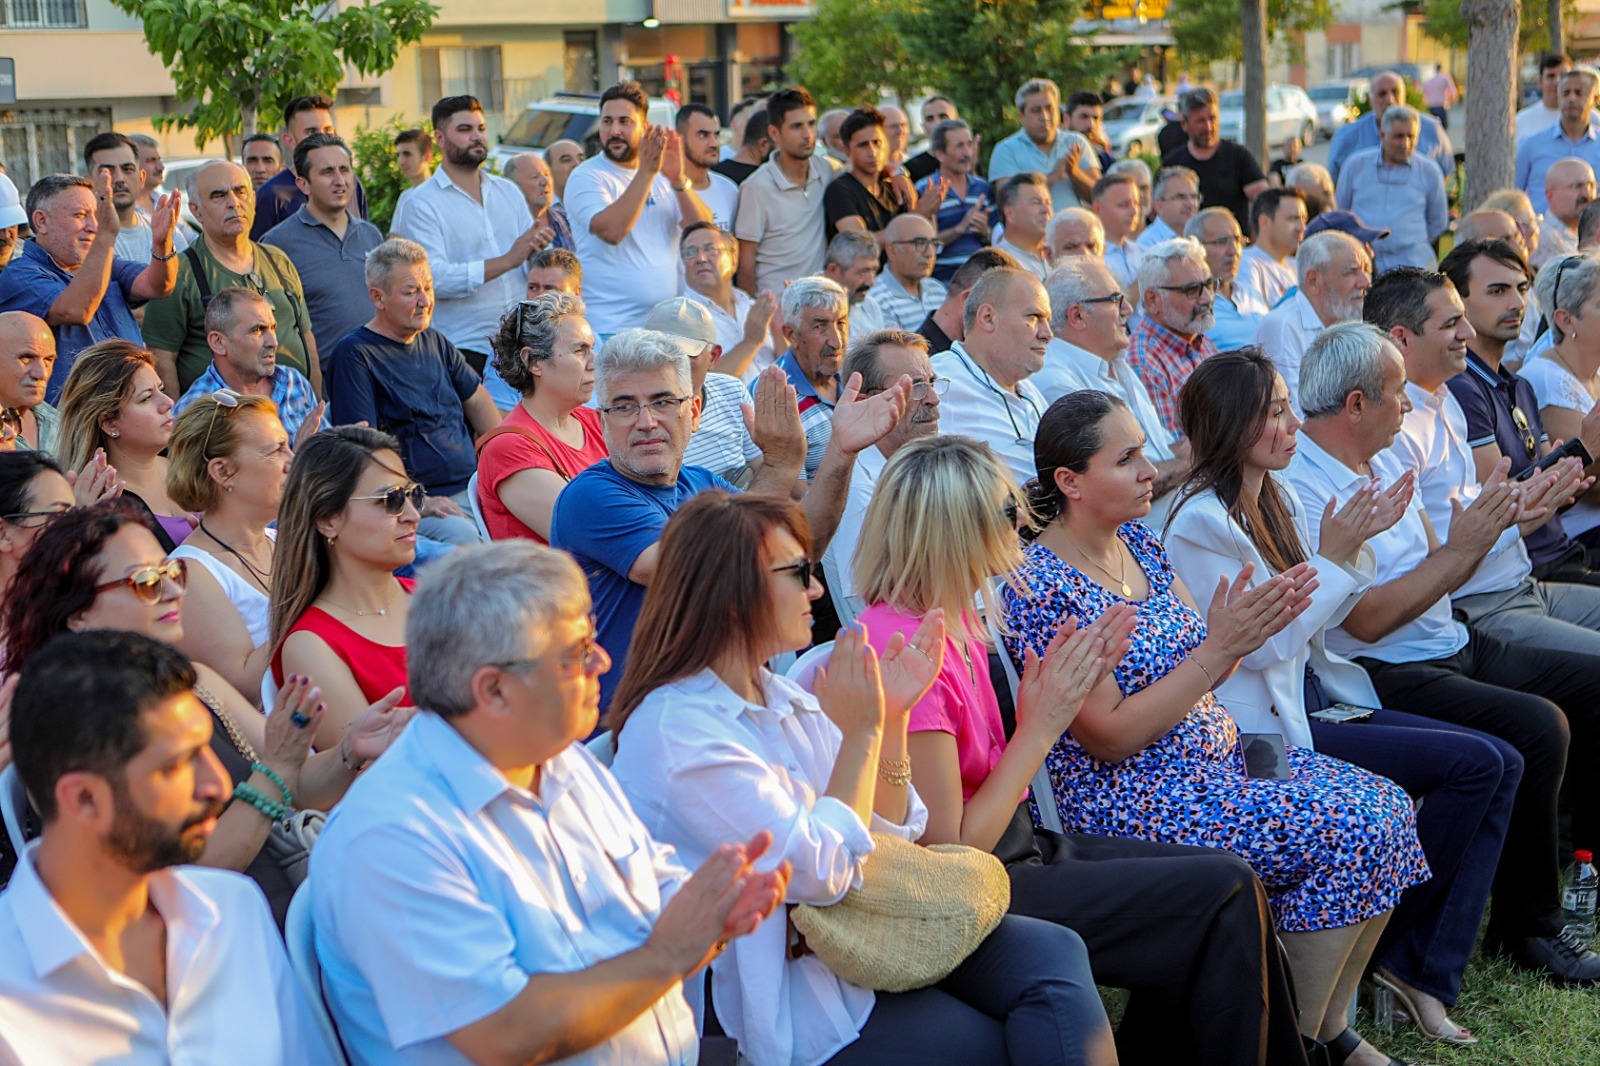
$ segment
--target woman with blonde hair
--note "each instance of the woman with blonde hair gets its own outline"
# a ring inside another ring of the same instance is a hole
[[[188,537],[192,528],[189,512],[170,497],[167,488],[167,460],[162,453],[167,449],[174,421],[171,414],[173,401],[165,395],[150,351],[128,340],[109,340],[82,350],[65,382],[61,396],[60,460],[69,471],[83,471],[101,450],[125,485],[123,494],[150,515],[156,523],[158,539],[169,552]]]
[[[275,521],[293,453],[274,401],[263,395],[243,395],[224,389],[195,400],[179,417],[171,435],[167,479],[169,496],[179,505],[200,513],[196,529],[170,556],[192,562],[185,612],[190,622],[178,647],[192,658],[217,670],[238,690],[255,699],[271,654],[269,604],[274,568]]]

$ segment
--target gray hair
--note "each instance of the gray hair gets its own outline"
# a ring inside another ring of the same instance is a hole
[[[1295,188],[1321,188],[1325,180],[1329,187],[1333,186],[1331,175],[1327,168],[1315,162],[1302,162],[1288,169],[1285,174],[1285,185]]]
[[[200,198],[198,193],[199,183],[202,176],[209,171],[218,167],[230,167],[246,175],[245,186],[250,187],[248,173],[243,167],[228,160],[212,160],[194,168],[185,176],[184,187],[185,196],[189,204],[194,205],[199,204]]]
[[[1585,251],[1570,255],[1552,258],[1542,266],[1534,283],[1534,294],[1536,303],[1550,321],[1550,326],[1557,341],[1565,339],[1563,332],[1554,322],[1554,313],[1562,309],[1575,316],[1590,299],[1600,283],[1600,260]]]
[[[515,181],[517,173],[523,165],[522,161],[526,159],[530,162],[537,161],[543,163],[548,169],[548,163],[542,154],[536,151],[528,151],[516,154],[509,158],[502,167],[501,176],[509,180]]]
[[[154,148],[159,149],[159,142],[152,136],[140,133],[127,134],[128,139],[138,146],[145,148]]]
[[[1193,181],[1198,189],[1200,182],[1199,175],[1190,168],[1182,166],[1164,166],[1157,175],[1152,191],[1152,199],[1160,199],[1165,191],[1165,186],[1173,180],[1181,178]]]
[[[1363,251],[1361,243],[1354,237],[1342,231],[1327,229],[1305,238],[1296,254],[1297,282],[1301,289],[1305,289],[1309,273],[1314,270],[1325,275],[1341,251],[1349,251],[1359,256]]]
[[[1045,281],[1045,290],[1050,303],[1052,330],[1059,330],[1064,326],[1070,307],[1081,305],[1086,300],[1108,295],[1102,291],[1106,281],[1117,284],[1102,260],[1080,256],[1069,258],[1052,270]]]
[[[1387,132],[1391,126],[1401,122],[1405,122],[1417,125],[1420,131],[1420,116],[1417,110],[1407,105],[1397,104],[1386,109],[1381,124],[1383,131]]]
[[[852,230],[841,230],[832,238],[827,247],[825,255],[825,263],[841,269],[848,269],[860,259],[870,257],[876,260],[880,254],[880,248],[876,239],[869,233]]]
[[[1195,240],[1189,237],[1179,237],[1155,243],[1145,251],[1137,272],[1139,289],[1143,292],[1155,291],[1170,281],[1173,262],[1185,262],[1205,273],[1209,270],[1203,247]]]
[[[405,238],[391,237],[383,242],[369,254],[364,267],[364,276],[368,287],[386,290],[395,268],[401,264],[428,264],[428,253],[422,245]]]
[[[949,137],[955,132],[963,130],[970,132],[971,128],[968,122],[959,118],[943,120],[936,124],[929,133],[930,150],[934,152],[941,152],[947,150]]]
[[[549,290],[530,300],[521,300],[511,306],[502,317],[497,332],[491,339],[494,366],[509,387],[525,395],[534,390],[537,379],[531,370],[531,364],[549,359],[553,354],[562,320],[568,317],[582,317],[586,311],[582,298],[557,290]],[[524,348],[529,352],[527,360],[521,356]]]
[[[1141,159],[1125,159],[1113,163],[1106,171],[1106,175],[1127,173],[1134,176],[1136,181],[1142,179],[1143,183],[1148,184],[1153,180],[1149,165]]]
[[[654,330],[631,329],[614,334],[602,347],[595,358],[595,394],[602,406],[611,402],[610,385],[614,379],[634,373],[670,369],[674,371],[678,389],[687,395],[692,388],[690,360],[681,343],[669,335]]]
[[[850,344],[841,363],[839,372],[842,379],[848,381],[851,375],[857,373],[861,374],[861,391],[863,395],[884,389],[886,385],[879,359],[882,349],[887,346],[897,346],[916,350],[928,355],[928,341],[919,334],[897,329],[885,329],[870,332]]]
[[[528,632],[535,629],[547,638],[552,627],[561,621],[582,618],[592,603],[583,573],[570,555],[523,539],[511,539],[458,549],[425,570],[412,596],[404,630],[409,659],[408,678],[414,704],[451,719],[474,710],[473,677],[486,665],[524,660],[533,649],[528,644]]]
[[[87,189],[93,194],[95,185],[88,177],[62,173],[45,175],[33,183],[26,198],[25,211],[31,227],[33,214],[38,210],[44,209],[49,202],[68,189],[78,187]]]
[[[1014,105],[1020,110],[1024,105],[1027,97],[1040,93],[1045,93],[1049,95],[1059,104],[1061,97],[1058,85],[1053,80],[1042,78],[1030,78],[1017,91],[1014,98]]]
[[[1237,218],[1230,209],[1222,207],[1209,207],[1198,212],[1186,222],[1183,237],[1201,241],[1205,240],[1205,224],[1207,220],[1215,218],[1232,223],[1234,229],[1242,234],[1238,226]]]
[[[1065,208],[1053,215],[1046,227],[1046,244],[1052,246],[1060,226],[1070,221],[1079,221],[1089,226],[1091,230],[1099,233],[1102,243],[1104,242],[1104,226],[1098,215],[1084,207],[1076,206]]]
[[[1306,420],[1333,414],[1343,409],[1347,395],[1357,390],[1374,403],[1382,401],[1385,361],[1404,363],[1400,351],[1377,326],[1366,322],[1348,322],[1326,327],[1310,344],[1303,355],[1299,385],[1299,400]]]
[[[781,311],[785,322],[794,324],[798,329],[803,310],[809,308],[847,313],[849,306],[848,296],[842,286],[825,276],[814,275],[797,279],[784,288],[781,299]],[[875,250],[877,242],[868,234],[855,234],[865,239]],[[835,238],[835,243],[846,234],[842,233]],[[846,262],[854,262],[854,257]]]
[[[1213,90],[1204,86],[1200,86],[1185,91],[1178,99],[1180,114],[1186,116],[1192,111],[1217,106],[1217,96]]]
[[[271,306],[270,299],[253,289],[234,286],[217,291],[206,306],[204,314],[204,329],[208,333],[215,331],[229,336],[236,320],[238,305],[245,303],[259,303]]]

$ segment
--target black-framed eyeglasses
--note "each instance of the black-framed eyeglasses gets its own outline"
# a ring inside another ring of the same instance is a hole
[[[1527,417],[1519,406],[1512,404],[1511,413],[1513,422],[1522,438],[1530,460],[1536,458],[1537,448],[1537,441]]]
[[[230,415],[240,407],[242,395],[226,387],[211,392],[210,397],[214,402],[213,412],[205,435],[203,439],[202,455],[210,459],[209,446],[218,414],[225,409]]]
[[[64,504],[56,508],[47,510],[17,512],[12,514],[0,515],[0,519],[21,526],[22,524],[20,520],[38,518],[43,518],[48,522],[72,509],[72,505]],[[30,525],[21,528],[36,528],[36,526]],[[42,522],[37,525],[42,526],[46,522]]]
[[[1564,273],[1572,265],[1582,260],[1584,256],[1575,254],[1564,257],[1558,267],[1551,297],[1550,318],[1550,325],[1554,328],[1558,338],[1564,338],[1564,332],[1554,324],[1554,314],[1561,306],[1559,300],[1560,287]]]
[[[0,410],[0,443],[8,443],[20,437],[22,430],[22,412],[16,407],[6,407]]]
[[[807,558],[795,563],[772,568],[772,573],[792,573],[801,587],[809,590],[813,575],[820,573],[821,565]]]
[[[1165,285],[1157,286],[1158,290],[1181,293],[1186,299],[1197,300],[1206,292],[1215,292],[1220,284],[1220,279],[1212,277],[1182,286]]]
[[[486,664],[499,669],[509,671],[531,669],[543,664],[553,664],[565,670],[570,670],[574,667],[579,667],[586,671],[592,668],[597,659],[597,653],[600,649],[597,639],[597,631],[595,617],[590,615],[590,629],[574,651],[560,657],[544,657],[520,659]]]
[[[1230,244],[1236,246],[1242,246],[1245,242],[1245,238],[1240,234],[1231,234],[1207,240],[1201,240],[1198,242],[1204,246],[1220,246]]]
[[[402,514],[408,502],[420,514],[426,495],[424,487],[417,483],[411,482],[402,486],[395,486],[374,494],[351,497],[352,500],[380,500],[387,515],[396,517]]]
[[[187,565],[184,559],[170,559],[160,564],[141,567],[122,578],[94,586],[93,595],[125,586],[129,587],[140,602],[152,606],[160,602],[165,582],[171,581],[180,591],[186,589],[187,575]]]
[[[667,418],[692,398],[691,396],[673,397],[668,396],[655,399],[644,403],[626,402],[600,408],[600,412],[605,416],[626,422],[637,418],[641,410],[648,409],[654,418],[659,420]]]
[[[919,254],[931,249],[936,254],[944,249],[944,243],[934,238],[920,237],[912,239],[890,241],[890,245],[905,246],[912,246]]]
[[[1085,299],[1078,302],[1085,306],[1106,303],[1113,303],[1119,307],[1128,303],[1127,297],[1120,289],[1107,295]]]

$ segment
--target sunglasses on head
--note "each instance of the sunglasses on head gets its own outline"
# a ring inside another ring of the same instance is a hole
[[[788,572],[793,573],[796,579],[802,588],[809,589],[813,576],[820,573],[821,568],[819,563],[815,563],[808,558],[795,563],[772,568],[773,573]]]
[[[21,435],[22,427],[22,412],[16,407],[6,407],[0,410],[0,443],[7,443],[15,440]]]
[[[420,513],[426,494],[423,486],[412,481],[406,485],[392,487],[381,492],[363,496],[352,497],[351,500],[381,500],[385,511],[390,516],[399,516],[404,510],[407,502]]]
[[[160,564],[141,567],[125,577],[98,585],[93,590],[95,595],[125,586],[129,587],[140,601],[147,605],[155,605],[161,601],[164,582],[170,581],[180,590],[186,589],[187,567],[184,559],[170,559]]]

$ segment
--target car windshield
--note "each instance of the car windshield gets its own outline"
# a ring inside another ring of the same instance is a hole
[[[559,140],[569,139],[582,144],[596,123],[597,115],[531,108],[524,112],[514,125],[504,134],[502,140],[504,144],[526,148],[545,148]]]
[[[1146,106],[1146,101],[1124,100],[1107,105],[1103,110],[1103,122],[1107,123],[1118,122],[1125,122],[1137,120],[1142,114]]]
[[[1310,98],[1317,101],[1338,101],[1347,99],[1349,92],[1348,86],[1334,85],[1316,87],[1307,91]]]
[[[1243,92],[1236,90],[1223,93],[1220,98],[1220,109],[1227,109],[1242,108],[1243,104]]]

